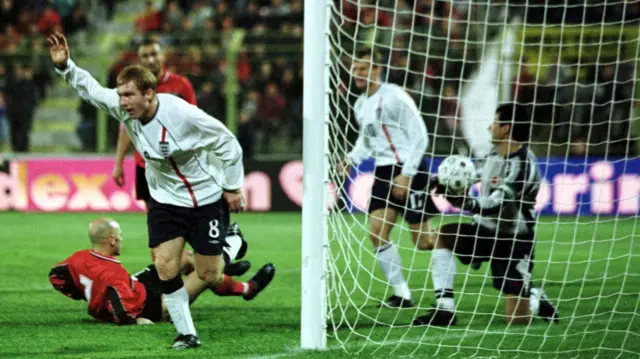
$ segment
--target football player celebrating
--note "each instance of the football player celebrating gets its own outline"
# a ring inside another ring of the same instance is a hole
[[[88,311],[91,316],[100,321],[121,324],[150,324],[168,319],[168,312],[163,304],[160,279],[154,265],[151,265],[132,277],[115,257],[120,255],[123,237],[119,224],[112,219],[100,218],[90,223],[89,236],[92,245],[90,249],[77,251],[70,257],[54,266],[49,273],[49,279],[54,288],[74,300],[84,300],[88,302]],[[215,288],[200,279],[195,271],[187,275],[184,281],[190,304],[201,294],[209,288],[220,296],[241,296],[246,300],[252,300],[269,285],[275,274],[275,266],[270,263],[263,266],[248,282],[239,282],[226,275],[223,284]],[[224,258],[226,262],[245,256],[247,246],[244,239],[240,242],[231,241],[224,249]],[[182,268],[187,272],[193,263],[188,254],[184,254]],[[239,233],[237,226],[231,226],[235,232]]]
[[[182,98],[190,104],[196,105],[196,95],[191,82],[187,78],[169,71],[165,67],[166,57],[163,49],[160,43],[152,38],[148,38],[141,43],[138,49],[138,55],[140,64],[149,69],[159,81],[156,88],[156,93],[170,93]],[[121,187],[125,184],[123,165],[124,159],[132,144],[131,139],[123,126],[121,126],[117,142],[115,164],[112,176],[116,184]],[[136,196],[138,200],[143,200],[148,211],[151,197],[145,174],[145,162],[141,154],[136,150],[134,153],[136,168],[135,175],[135,180]]]
[[[473,223],[454,223],[441,226],[432,253],[430,269],[436,297],[436,306],[426,314],[415,319],[413,325],[451,326],[456,324],[453,285],[456,272],[455,254],[463,264],[490,262],[494,287],[505,294],[505,319],[508,324],[528,324],[534,314],[546,320],[558,321],[558,313],[539,288],[532,288],[531,281],[533,263],[536,216],[533,209],[540,184],[540,176],[536,156],[525,144],[529,139],[531,127],[528,112],[524,106],[516,104],[504,104],[497,109],[494,121],[490,128],[495,151],[485,159],[481,174],[481,191],[477,199],[467,197],[463,194],[453,194],[444,189],[446,184],[439,184],[437,192],[443,193],[452,205],[473,214]]]

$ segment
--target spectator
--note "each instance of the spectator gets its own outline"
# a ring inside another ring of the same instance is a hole
[[[215,16],[220,19],[230,15],[230,11],[226,2],[224,1],[219,1],[216,6],[215,12]]]
[[[268,11],[269,15],[280,16],[285,16],[290,14],[291,13],[291,9],[289,4],[284,2],[283,0],[271,0],[271,3],[269,7],[268,6]]]
[[[25,35],[38,36],[38,16],[28,8],[24,8],[18,13],[17,18],[14,22],[17,31]],[[60,29],[59,24],[56,28]]]
[[[256,134],[256,117],[259,98],[258,92],[254,90],[250,90],[247,94],[246,98],[241,108],[240,112],[237,137],[243,149],[243,156],[247,159],[253,158],[255,151],[255,146],[257,137]]]
[[[239,55],[237,63],[237,78],[240,83],[245,84],[249,79],[251,75],[252,70],[248,54],[244,52]]]
[[[174,31],[175,30],[168,30],[173,32],[172,36],[175,40],[175,44],[180,47],[186,47],[196,43],[195,38],[199,35],[196,33],[194,33],[192,25],[190,20],[186,17],[182,19],[182,23],[180,27]]]
[[[292,98],[301,97],[302,93],[302,84],[300,80],[296,78],[296,74],[293,68],[289,67],[284,70],[281,81],[282,93],[287,99]]]
[[[19,12],[15,5],[13,0],[1,0],[0,13],[0,31],[5,32],[10,25],[15,25],[15,23],[18,18],[18,14]]]
[[[273,82],[271,82],[266,85],[264,93],[260,97],[257,109],[257,116],[261,133],[261,146],[263,151],[267,151],[270,147],[272,138],[283,126],[283,116],[285,112],[286,102],[280,91],[277,84]]]
[[[205,19],[201,29],[200,29],[198,34],[199,36],[199,41],[202,46],[206,46],[215,43],[218,35],[217,32],[216,22],[210,17]]]
[[[236,136],[243,150],[243,160],[252,159],[254,156],[255,152],[256,134],[254,122],[246,111],[240,111],[239,122]]]
[[[187,30],[189,33],[191,29],[191,24],[187,18],[183,14],[176,1],[169,1],[164,11],[163,16],[164,25],[163,25],[165,32],[169,33]],[[189,28],[185,30],[185,23],[188,24]]]
[[[254,90],[249,90],[241,108],[241,112],[245,113],[250,121],[255,121],[259,99],[259,93]]]
[[[145,32],[159,31],[162,27],[162,17],[161,13],[154,8],[153,1],[147,0],[143,11],[141,15],[139,15],[135,22],[136,27],[138,31]]]
[[[63,26],[65,34],[73,34],[81,30],[86,30],[89,26],[89,21],[86,12],[84,8],[80,6],[76,6],[74,9],[72,14],[63,20]]]
[[[107,20],[110,21],[112,20],[115,13],[116,5],[116,4],[118,0],[101,0],[104,5],[106,10],[107,16]]]
[[[52,4],[52,0],[47,0],[45,4],[45,8],[40,15],[38,21],[38,29],[40,33],[46,37],[47,36],[57,31],[62,31],[62,22],[60,14],[54,9]]]
[[[287,128],[290,142],[296,141],[300,139],[302,134],[302,82],[296,77],[296,73],[293,68],[289,67],[284,70],[281,82],[282,93],[287,102],[286,117],[286,128]]]
[[[624,20],[625,22],[637,24],[639,22],[640,18],[640,1],[629,1],[625,3],[626,9],[624,13]]]
[[[449,130],[451,136],[455,136],[455,135],[458,130],[458,120],[460,117],[459,110],[460,112],[460,107],[457,98],[455,88],[451,85],[447,85],[444,89],[440,109],[440,117],[446,126]]]
[[[239,14],[236,18],[236,22],[239,27],[246,29],[251,29],[257,23],[255,22],[261,23],[262,21],[258,4],[256,0],[249,0],[246,5],[246,9]]]
[[[204,29],[207,21],[210,20],[214,13],[213,8],[208,4],[206,0],[197,0],[195,4],[193,9],[188,16],[195,29]]]
[[[226,75],[226,63],[223,61],[219,61],[217,64],[217,68],[212,72],[211,72],[208,76],[215,87],[219,88],[223,88],[222,87],[225,81]]]
[[[50,1],[52,4],[57,13],[63,18],[65,18],[71,15],[75,7],[78,2],[78,0],[44,0],[46,1]]]
[[[226,123],[226,102],[220,87],[215,86],[213,82],[209,81],[203,83],[198,92],[197,102],[202,110],[224,123]]]
[[[80,122],[77,127],[76,131],[81,143],[81,147],[83,151],[96,151],[96,137],[97,109],[91,104],[81,99],[78,109],[78,112],[80,116]]]
[[[29,136],[38,100],[37,97],[37,89],[33,79],[33,70],[30,65],[20,65],[15,66],[15,72],[14,77],[7,88],[7,112],[10,124],[12,148],[16,152],[28,152],[29,148]]]
[[[7,82],[7,73],[5,65],[0,63],[0,151],[8,141],[8,132],[7,111],[5,98],[5,94]]]
[[[292,14],[296,14],[298,15],[303,13],[303,5],[302,0],[291,0],[290,6],[290,10]]]
[[[267,85],[269,83],[273,81],[277,78],[274,74],[274,71],[272,63],[268,61],[264,61],[260,66],[260,70],[256,77],[255,82],[257,89],[264,89]]]

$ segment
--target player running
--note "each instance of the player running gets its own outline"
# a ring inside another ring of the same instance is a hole
[[[150,324],[168,319],[168,314],[162,300],[161,283],[155,266],[151,265],[132,277],[115,257],[120,255],[123,237],[119,224],[111,219],[101,218],[90,223],[89,235],[92,245],[91,250],[80,250],[62,262],[55,265],[49,273],[49,280],[56,290],[75,300],[84,300],[88,302],[88,311],[91,316],[100,321],[121,324]],[[205,290],[210,289],[220,296],[241,296],[246,300],[251,300],[264,290],[273,278],[273,265],[269,263],[262,267],[252,279],[247,282],[238,282],[227,276],[221,286],[213,287],[208,283],[200,280],[195,272],[188,274],[184,281],[190,304]],[[247,244],[242,237],[241,242],[225,247],[223,255],[226,262],[245,256]],[[181,267],[187,272],[193,267],[193,262],[186,254]],[[233,228],[234,233],[241,233],[235,224]]]
[[[412,241],[418,250],[430,250],[434,246],[430,225],[431,216],[438,211],[425,189],[429,181],[424,159],[428,144],[428,133],[422,117],[412,98],[400,87],[394,84],[381,82],[381,55],[370,49],[359,50],[352,66],[353,75],[356,87],[363,92],[355,103],[355,117],[359,125],[359,135],[354,147],[345,160],[338,167],[338,171],[348,174],[350,166],[357,166],[364,160],[372,156],[375,160],[375,181],[372,187],[368,210],[370,223],[369,235],[379,264],[394,293],[382,306],[396,308],[413,308],[412,296],[402,272],[401,258],[395,245],[389,241],[390,234],[397,220],[398,214],[402,214],[411,229]]]
[[[558,313],[540,289],[531,287],[531,275],[533,267],[536,216],[533,208],[540,185],[540,176],[536,157],[524,143],[529,139],[531,127],[527,110],[524,106],[516,104],[505,104],[497,108],[494,122],[490,128],[495,151],[485,159],[481,174],[481,190],[478,199],[445,193],[442,186],[438,186],[438,192],[445,194],[450,203],[456,207],[473,213],[473,223],[454,223],[441,226],[432,253],[430,269],[436,297],[436,306],[425,315],[415,318],[413,325],[447,326],[456,324],[453,285],[456,272],[455,254],[463,264],[490,262],[494,287],[505,294],[506,324],[528,324],[534,314],[546,320],[559,321]]]
[[[149,69],[154,75],[158,81],[156,89],[156,93],[168,93],[180,97],[191,104],[196,105],[196,95],[190,81],[185,77],[172,73],[165,68],[165,54],[161,45],[159,42],[149,38],[144,40],[138,48],[139,61],[141,65]],[[112,175],[115,182],[118,186],[122,187],[125,182],[123,167],[123,162],[125,157],[131,146],[131,139],[127,133],[124,126],[121,125],[116,150],[115,164]],[[142,156],[138,151],[134,151],[134,155],[136,167],[135,174],[135,179],[136,199],[144,201],[148,211],[151,198],[145,174],[145,162]]]
[[[156,93],[167,93],[175,95],[182,98],[190,104],[197,105],[196,95],[192,85],[188,78],[168,71],[165,66],[166,58],[165,54],[160,42],[151,38],[146,38],[140,45],[138,49],[139,62],[143,66],[150,70],[154,75],[158,81],[156,89]],[[124,125],[121,125],[116,150],[115,164],[112,175],[115,183],[120,187],[124,186],[125,180],[123,166],[123,161],[131,146],[131,139],[127,133]],[[145,163],[143,158],[138,151],[134,150],[135,168],[135,181],[136,199],[144,201],[146,210],[148,210],[151,198],[148,185],[145,174]],[[240,261],[238,262],[228,263],[225,267],[225,274],[232,276],[238,276],[247,271],[251,267],[248,261]]]
[[[152,250],[161,288],[163,302],[179,334],[172,345],[174,349],[194,348],[201,345],[188,307],[189,297],[180,274],[180,261],[186,241],[195,251],[196,270],[198,277],[212,287],[222,286],[227,279],[224,275],[225,263],[222,255],[229,221],[229,212],[239,212],[245,207],[241,189],[244,178],[242,150],[235,136],[221,123],[198,108],[173,95],[156,93],[157,80],[150,70],[140,65],[128,66],[118,74],[117,89],[105,89],[86,71],[77,67],[69,57],[69,50],[65,37],[59,32],[46,39],[56,71],[86,101],[107,112],[123,124],[136,148],[145,158],[145,173],[151,196],[151,203],[147,218],[149,234],[149,246]]]

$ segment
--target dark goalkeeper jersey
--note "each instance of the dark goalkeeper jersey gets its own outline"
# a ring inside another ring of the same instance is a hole
[[[539,189],[541,179],[537,159],[532,151],[524,145],[522,148],[506,157],[501,156],[494,152],[487,157],[481,169],[481,187],[480,194],[477,200],[478,204],[481,209],[480,213],[474,215],[474,220],[479,224],[490,229],[503,233],[516,234],[528,234],[533,232],[536,220],[534,209],[535,202]]]

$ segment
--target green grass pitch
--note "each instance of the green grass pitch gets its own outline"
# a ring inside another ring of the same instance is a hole
[[[587,217],[577,220],[573,217],[543,218],[538,227],[537,259],[534,278],[560,307],[562,321],[557,326],[536,322],[527,327],[506,327],[499,316],[490,313],[503,313],[503,305],[486,274],[487,264],[475,272],[459,264],[456,284],[459,326],[451,329],[412,328],[407,325],[415,314],[421,312],[434,301],[426,270],[430,254],[401,250],[404,265],[413,267],[409,282],[421,310],[378,310],[373,299],[389,296],[360,225],[364,218],[346,216],[346,221],[331,228],[342,231],[350,227],[354,237],[350,239],[351,263],[343,265],[345,257],[336,257],[334,261],[344,274],[329,280],[342,280],[341,291],[332,291],[331,314],[338,329],[328,341],[329,350],[322,352],[303,352],[298,349],[300,333],[300,248],[301,218],[299,214],[252,213],[235,216],[250,244],[247,257],[253,264],[252,273],[268,260],[276,264],[277,273],[272,286],[250,303],[238,298],[220,298],[206,291],[192,307],[192,314],[203,343],[200,349],[175,353],[167,349],[176,334],[170,323],[145,326],[120,327],[97,323],[86,314],[86,303],[71,301],[53,290],[48,283],[47,274],[51,266],[76,250],[88,247],[87,224],[97,214],[34,214],[0,213],[0,331],[1,335],[0,358],[330,358],[351,357],[340,348],[341,342],[351,353],[380,358],[413,357],[576,358],[640,358],[640,225],[636,217]],[[125,239],[121,261],[132,274],[150,263],[147,246],[145,217],[140,214],[110,214],[122,224]],[[407,230],[394,232],[404,246],[410,246]]]

